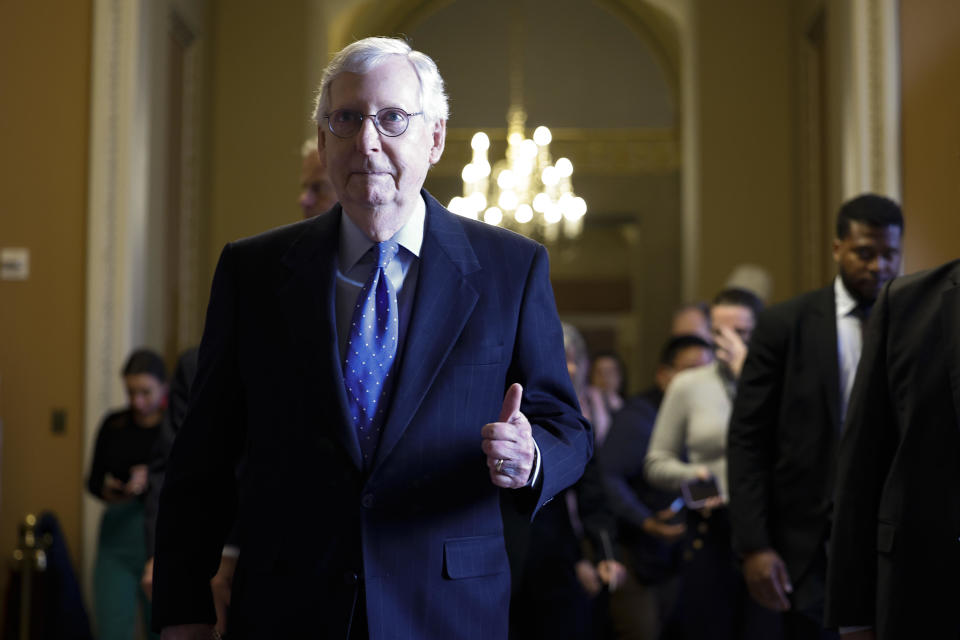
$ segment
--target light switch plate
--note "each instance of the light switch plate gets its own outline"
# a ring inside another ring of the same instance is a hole
[[[25,248],[4,247],[0,249],[0,279],[5,280],[26,280],[29,275],[29,264],[30,260],[29,249]]]

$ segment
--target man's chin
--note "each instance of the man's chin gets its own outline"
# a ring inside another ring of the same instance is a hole
[[[877,299],[885,283],[874,284],[872,283],[861,286],[857,290],[857,297],[861,303],[873,304]]]
[[[382,206],[390,202],[395,200],[395,193],[391,193],[380,185],[369,185],[369,188],[365,188],[357,187],[350,190],[347,202],[351,203],[357,206],[368,208],[373,208]]]

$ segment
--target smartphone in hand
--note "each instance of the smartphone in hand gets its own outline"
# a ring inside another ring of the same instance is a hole
[[[719,496],[719,489],[714,478],[707,480],[695,480],[684,483],[681,487],[681,492],[684,503],[687,508],[696,510],[704,507],[708,499]]]

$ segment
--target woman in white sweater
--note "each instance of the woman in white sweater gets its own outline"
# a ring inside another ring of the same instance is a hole
[[[736,288],[722,290],[711,304],[710,315],[717,359],[712,363],[676,375],[667,389],[654,427],[645,461],[645,473],[650,484],[665,490],[679,492],[683,485],[698,481],[715,481],[720,495],[709,499],[703,508],[687,511],[687,537],[683,553],[683,584],[680,597],[681,615],[686,638],[776,640],[781,634],[778,617],[750,600],[732,553],[726,508],[726,436],[737,380],[747,353],[747,344],[762,304],[755,294]]]

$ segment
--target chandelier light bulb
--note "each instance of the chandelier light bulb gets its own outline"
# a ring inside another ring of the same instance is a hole
[[[543,213],[545,222],[549,224],[554,224],[560,221],[563,217],[559,206],[555,203],[551,202],[546,211]]]
[[[516,209],[519,203],[519,199],[516,193],[511,190],[505,190],[501,192],[498,200],[498,204],[503,210],[512,211]]]
[[[499,174],[497,178],[497,183],[501,190],[506,190],[514,189],[517,182],[516,176],[512,170],[508,169],[504,169]]]
[[[560,176],[564,178],[572,176],[573,170],[573,166],[571,161],[564,157],[556,160],[555,166]]]
[[[484,222],[493,225],[499,225],[503,218],[503,214],[501,210],[497,207],[489,207],[485,212],[483,218]]]
[[[541,178],[544,185],[549,186],[554,186],[559,182],[560,178],[558,170],[553,166],[546,166],[543,171]]]
[[[537,147],[536,143],[532,140],[528,139],[524,139],[520,144],[521,153],[525,157],[531,159],[535,158],[537,154]]]
[[[461,175],[463,182],[467,183],[471,183],[475,182],[478,178],[478,170],[476,166],[472,163],[468,163],[463,169]]]
[[[515,219],[518,223],[525,224],[530,222],[533,217],[533,211],[529,204],[522,204],[518,206],[514,215]]]
[[[474,134],[471,140],[471,148],[476,151],[480,151],[487,150],[490,145],[489,137],[483,132],[481,131]]]
[[[587,206],[585,200],[581,197],[574,197],[572,209],[574,217],[573,219],[577,219],[582,218],[585,214],[587,210]]]
[[[518,132],[514,132],[509,134],[508,139],[508,144],[512,146],[520,145],[524,139],[523,134]]]
[[[545,126],[538,126],[533,133],[533,141],[539,146],[545,146],[550,144],[552,140],[552,135],[549,129]]]
[[[468,196],[467,200],[470,208],[474,213],[474,216],[487,207],[487,200],[483,192],[475,191]]]
[[[546,213],[546,212],[552,203],[550,197],[546,193],[540,192],[534,197],[533,204],[533,209],[539,213]]]
[[[489,176],[491,172],[491,165],[487,161],[477,164],[473,164],[476,168],[477,174],[477,179],[481,179],[485,178]]]
[[[463,215],[463,207],[465,203],[464,199],[459,196],[454,196],[450,201],[447,207],[448,210],[459,215]]]

